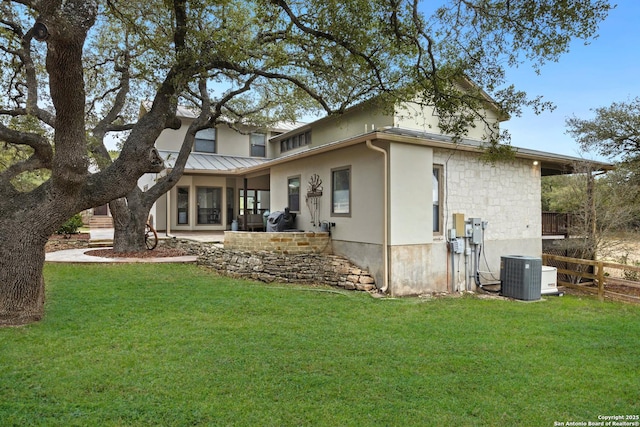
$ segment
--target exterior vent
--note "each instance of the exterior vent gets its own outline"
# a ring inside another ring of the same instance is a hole
[[[517,255],[501,256],[500,281],[501,279],[501,294],[504,296],[526,301],[535,300],[539,300],[541,297],[542,262],[541,258]]]

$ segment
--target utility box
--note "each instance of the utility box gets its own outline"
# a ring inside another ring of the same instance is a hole
[[[482,220],[479,218],[470,218],[469,221],[471,228],[471,240],[474,245],[478,245],[483,243],[483,233]]]
[[[542,266],[541,285],[541,295],[550,294],[558,294],[559,292],[557,286],[557,268],[550,266]]]
[[[456,231],[456,237],[465,237],[465,218],[464,214],[460,213],[453,213],[453,219],[454,227]]]
[[[501,256],[500,276],[501,284],[501,294],[504,296],[526,301],[539,300],[541,297],[542,263],[541,258],[519,255]]]

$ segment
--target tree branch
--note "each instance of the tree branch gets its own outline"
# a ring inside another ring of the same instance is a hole
[[[382,77],[381,72],[377,64],[373,61],[372,57],[359,50],[352,44],[339,38],[332,34],[314,29],[308,26],[303,24],[293,12],[285,0],[271,0],[272,4],[279,6],[285,13],[296,27],[304,33],[305,33],[318,38],[328,40],[345,49],[351,54],[364,60],[376,77],[378,83],[381,89],[386,88],[386,83]]]

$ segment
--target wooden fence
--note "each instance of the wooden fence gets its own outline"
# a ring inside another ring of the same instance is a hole
[[[543,265],[553,266],[558,269],[558,285],[597,294],[602,301],[606,296],[615,299],[640,303],[640,267],[603,261],[597,261],[546,254],[542,254]]]

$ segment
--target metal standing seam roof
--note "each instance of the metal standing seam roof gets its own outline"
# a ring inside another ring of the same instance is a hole
[[[266,162],[269,159],[238,156],[200,153],[191,153],[188,158],[185,166],[185,170],[195,170],[215,172],[234,172],[239,169],[256,166]],[[160,150],[159,154],[165,161],[165,166],[169,169],[173,168],[179,152],[171,151],[164,151]]]

